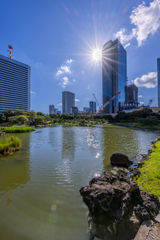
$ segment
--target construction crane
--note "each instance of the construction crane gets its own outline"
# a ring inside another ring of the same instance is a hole
[[[149,100],[148,106],[149,108],[154,100],[155,102],[155,99],[153,98]]]
[[[98,113],[104,112],[104,108],[112,102],[121,92],[119,92],[109,100],[102,106],[100,107]]]
[[[97,104],[99,109],[100,109],[100,106],[96,97],[94,93],[93,94],[93,95]]]

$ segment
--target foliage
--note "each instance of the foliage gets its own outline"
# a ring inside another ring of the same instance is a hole
[[[87,121],[83,119],[82,118],[79,122],[79,126],[86,126],[87,125]]]
[[[155,146],[154,150],[148,160],[144,161],[145,164],[144,165],[141,169],[141,174],[137,181],[136,179],[135,181],[136,181],[138,185],[142,186],[142,189],[153,194],[157,195],[159,198],[160,201],[160,141],[158,141]]]
[[[0,127],[0,131],[8,133],[16,133],[29,132],[34,130],[34,127],[2,127],[1,129]]]
[[[44,123],[44,119],[42,117],[38,117],[36,118],[35,119],[35,125],[40,125]],[[41,114],[41,116],[42,116],[42,115]]]
[[[4,114],[0,114],[0,123],[3,123],[4,122],[6,118]]]
[[[25,114],[27,113],[22,110],[16,110],[14,114],[17,116],[18,115],[27,115]]]
[[[11,110],[7,109],[2,112],[5,116],[6,117],[5,121],[8,122],[8,118],[11,116],[14,116],[14,112]]]
[[[44,116],[45,116],[45,114],[41,112],[37,112],[37,115]]]
[[[0,139],[0,152],[1,154],[8,153],[12,152],[13,150],[13,149],[21,147],[21,142],[19,138],[17,137],[6,137],[8,138],[4,138]]]

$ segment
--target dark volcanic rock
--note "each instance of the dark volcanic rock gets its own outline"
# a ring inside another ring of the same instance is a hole
[[[110,161],[111,165],[118,166],[128,167],[129,166],[132,164],[133,164],[133,162],[129,160],[129,158],[125,155],[121,153],[115,152],[115,154],[114,152],[110,158]]]
[[[130,181],[127,177],[123,178],[120,176],[115,177],[111,175],[104,172],[100,177],[94,178],[90,181],[89,186],[81,187],[80,193],[83,199],[89,210],[89,216],[88,221],[91,234],[97,237],[105,239],[120,239],[115,236],[122,236],[121,239],[126,240],[134,237],[142,221],[152,219],[158,214],[159,210],[159,202],[158,197],[152,194],[142,191],[140,191],[138,185],[134,182]],[[128,233],[124,230],[127,229]]]
[[[130,173],[134,175],[132,176],[140,175],[141,174],[140,170],[139,170],[136,168],[129,168]]]

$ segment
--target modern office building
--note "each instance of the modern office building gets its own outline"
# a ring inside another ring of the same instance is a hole
[[[83,109],[83,113],[89,113],[89,108],[88,107],[84,107]]]
[[[125,109],[131,109],[138,108],[138,87],[134,84],[130,84],[132,85],[125,86]],[[124,110],[123,108],[122,110]]]
[[[77,107],[71,107],[71,113],[74,113],[72,114],[77,113],[79,112]]]
[[[90,101],[89,104],[89,113],[93,114],[96,113],[96,102],[94,101]]]
[[[58,109],[56,107],[54,110],[55,115],[56,114],[57,114]]]
[[[68,114],[72,113],[71,110],[72,107],[75,107],[75,94],[71,92],[65,91],[63,92],[62,93],[62,113]]]
[[[49,105],[49,114],[54,114],[54,105]]]
[[[19,110],[24,110],[25,112],[30,111],[30,76],[31,70],[29,66],[25,64],[9,58],[2,55],[0,55],[0,112],[5,111],[3,110],[9,109],[14,111]]]
[[[102,46],[102,94],[103,94],[102,98],[103,105],[113,97],[119,92],[121,93],[116,96],[116,97],[110,104],[105,107],[104,112],[105,113],[111,114],[112,113],[116,113],[121,110],[122,106],[125,102],[125,88],[127,80],[127,55],[126,51],[118,39],[114,41],[111,40]]]
[[[158,86],[158,107],[160,107],[160,58],[158,58],[157,61],[157,72]]]

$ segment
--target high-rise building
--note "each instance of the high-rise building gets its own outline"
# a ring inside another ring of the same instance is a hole
[[[116,113],[121,110],[122,105],[125,103],[125,88],[127,80],[127,68],[126,51],[118,39],[114,41],[111,40],[102,46],[102,84],[103,100],[102,98],[103,105],[119,92],[121,93],[116,96],[116,97],[110,104],[105,107],[104,112],[109,114],[112,113]]]
[[[78,107],[71,107],[71,113],[72,113],[75,114],[73,113],[78,113]]]
[[[54,114],[54,105],[49,105],[49,114]]]
[[[129,109],[138,108],[138,87],[134,84],[132,84],[125,87],[125,104],[124,109]]]
[[[30,74],[31,70],[29,66],[25,64],[9,58],[2,55],[0,55],[0,112],[5,111],[3,110],[9,109],[14,111],[19,110],[24,110],[25,112],[30,111]]]
[[[72,111],[71,107],[74,107],[75,105],[75,94],[71,92],[65,91],[63,92],[62,93],[62,113],[68,114],[72,113]]]
[[[96,113],[96,102],[94,101],[90,101],[89,104],[89,113],[93,113],[92,114]]]
[[[56,114],[57,114],[58,109],[56,107],[54,110],[55,115]]]
[[[89,108],[88,107],[84,107],[83,109],[83,113],[89,113]]]
[[[158,85],[158,107],[160,107],[160,58],[158,58],[157,61],[157,71]]]

